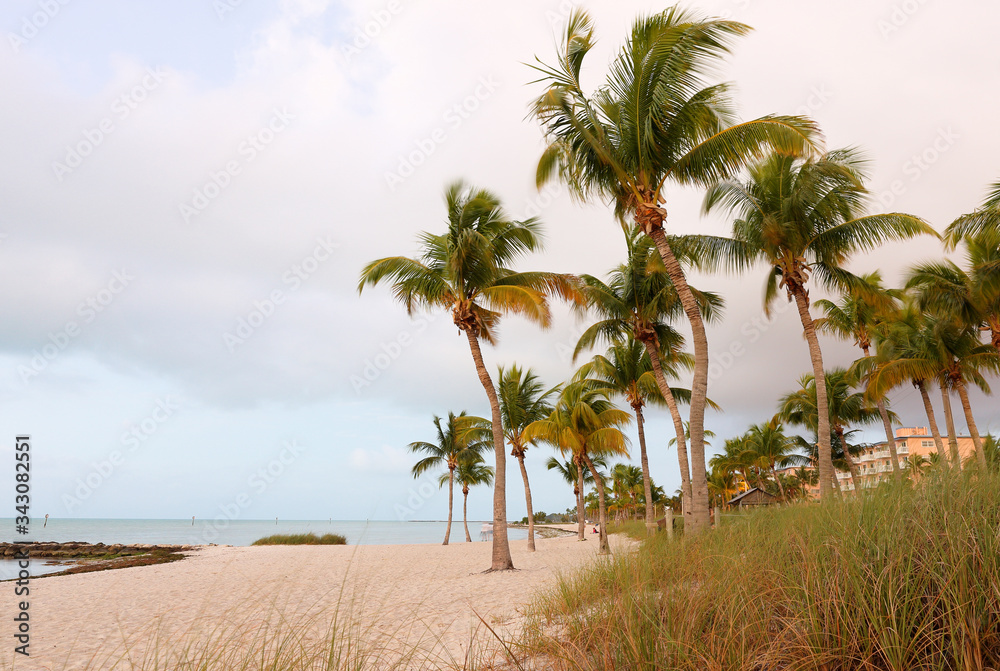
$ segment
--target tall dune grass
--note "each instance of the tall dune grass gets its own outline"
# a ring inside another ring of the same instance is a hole
[[[925,477],[918,487],[887,485],[860,498],[756,511],[741,518],[728,518],[721,529],[698,538],[669,543],[661,535],[644,543],[640,550],[596,565],[562,582],[537,603],[523,649],[552,669],[827,670],[1000,669],[1000,478],[994,475],[938,473]]]

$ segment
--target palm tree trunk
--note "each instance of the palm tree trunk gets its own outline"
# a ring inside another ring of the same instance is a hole
[[[920,392],[929,424],[935,443],[936,450],[940,458],[943,465],[948,465],[948,459],[938,427],[929,395],[926,389],[926,383],[922,380],[915,380],[914,384]]]
[[[890,453],[890,457],[894,479],[899,483],[902,479],[902,470],[899,465],[899,461],[896,446],[896,441],[892,426],[884,401],[880,398],[876,404],[886,433],[887,441],[887,447]],[[865,358],[870,358],[870,353],[868,347],[863,348]]]
[[[643,477],[643,484],[645,500],[645,522],[648,535],[655,535],[657,529],[652,498],[651,484],[644,431],[644,419],[641,407],[637,407],[635,410],[637,420],[638,434],[640,446],[640,458]]]
[[[463,486],[463,495],[464,499],[463,504],[463,519],[464,529],[466,537],[467,542],[471,543],[472,541],[467,522],[467,499],[469,491],[467,487]]]
[[[453,492],[454,472],[454,468],[449,467],[449,484],[448,489],[449,493],[448,510],[448,514],[445,538],[444,537],[443,545],[447,546],[449,544],[453,512]]]
[[[659,353],[653,343],[646,341],[642,342],[651,361],[654,375],[658,388],[666,403],[673,421],[677,444],[677,453],[682,483],[682,493],[685,503],[683,508],[686,515],[690,515],[692,495],[692,485],[685,432],[683,420],[667,380],[663,371]]]
[[[800,286],[793,291],[801,322],[808,345],[816,386],[818,419],[817,442],[820,501],[829,498],[831,491],[831,478],[836,477],[832,460],[832,453],[829,410],[824,365],[820,346],[810,311],[809,298]]]
[[[649,233],[656,245],[665,265],[666,270],[677,292],[691,326],[695,361],[694,365],[689,414],[691,472],[692,493],[690,505],[686,507],[685,512],[689,519],[685,520],[685,534],[696,534],[709,528],[709,505],[704,443],[704,420],[708,381],[709,355],[707,336],[699,305],[687,281],[682,268],[672,252],[662,227],[656,227]]]
[[[977,460],[981,469],[985,471],[987,464],[982,442],[971,408],[967,390],[964,380],[958,379],[956,382],[956,387],[960,398],[970,434],[974,444],[976,452]]]
[[[902,480],[902,471],[899,465],[899,461],[896,446],[895,438],[890,419],[887,410],[883,401],[879,400],[877,406],[886,433],[887,441],[887,446],[890,453],[890,458],[892,466],[894,479],[898,482]]]
[[[950,393],[946,384],[942,383],[940,385],[948,435],[949,448],[951,460],[951,465],[959,470],[961,469],[961,459],[958,448],[957,438],[950,398]]]
[[[495,457],[496,461],[494,479],[492,562],[489,571],[510,570],[514,568],[510,552],[508,537],[505,490],[506,484],[505,478],[506,456],[499,402],[495,388],[484,363],[477,336],[470,331],[465,330],[480,380],[487,394],[490,404]]]
[[[592,462],[588,454],[584,451],[583,456],[592,473],[594,473],[598,491],[599,503],[599,555],[606,555],[610,554],[610,549],[608,539],[606,526],[607,522],[605,490],[603,479],[597,476],[597,471]]]
[[[857,466],[848,450],[848,446],[844,438],[844,431],[842,426],[837,425],[833,428],[843,449],[845,460],[847,463],[851,476],[852,482],[856,496],[860,495],[861,491],[861,484],[860,473]]]
[[[574,457],[577,462],[578,479],[577,494],[578,537],[579,541],[586,541],[585,528],[584,491],[584,485],[583,464],[581,459]]]
[[[528,476],[524,462],[523,452],[519,452],[516,456],[518,461],[524,485],[528,522],[528,536],[527,549],[532,552],[535,551],[534,526],[532,500]]]

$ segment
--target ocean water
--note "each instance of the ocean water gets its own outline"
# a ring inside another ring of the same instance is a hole
[[[214,543],[221,545],[248,546],[258,539],[272,534],[333,533],[344,535],[350,545],[418,544],[443,542],[447,524],[441,520],[428,522],[309,520],[217,520],[189,520],[87,519],[50,519],[43,529],[41,520],[32,520],[29,535],[14,539],[12,533],[0,533],[0,540],[10,540],[134,544],[181,544],[202,545]],[[61,566],[48,565],[38,558],[30,562],[32,576],[63,570]],[[0,560],[0,580],[16,577],[18,573],[16,561]],[[465,542],[464,530],[460,519],[452,523],[450,543]],[[482,522],[469,520],[469,530],[474,542],[479,542]],[[510,540],[527,538],[526,529],[508,529]],[[0,519],[0,529],[14,530],[13,519]]]

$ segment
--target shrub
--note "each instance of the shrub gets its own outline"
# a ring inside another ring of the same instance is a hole
[[[281,534],[269,536],[256,540],[252,545],[256,546],[263,545],[347,545],[346,539],[343,535],[335,534],[326,534],[319,536],[313,533],[305,534]]]

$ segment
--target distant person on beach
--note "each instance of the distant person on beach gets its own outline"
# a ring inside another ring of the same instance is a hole
[[[493,533],[493,529],[492,525],[488,523],[484,523],[481,528],[480,539],[483,541],[491,540]]]

